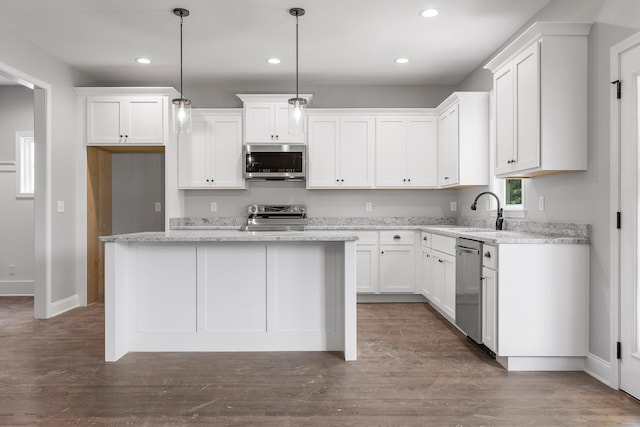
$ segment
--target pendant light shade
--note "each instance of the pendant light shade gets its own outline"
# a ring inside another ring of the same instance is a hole
[[[191,132],[191,100],[184,98],[183,85],[183,18],[190,15],[189,10],[182,8],[177,8],[172,10],[174,14],[180,17],[180,98],[173,99],[174,132],[178,134]]]
[[[301,8],[293,8],[288,11],[289,13],[296,18],[296,97],[288,100],[289,108],[289,134],[301,134],[305,132],[306,116],[307,100],[299,96],[298,59],[298,17],[305,15],[305,10]]]

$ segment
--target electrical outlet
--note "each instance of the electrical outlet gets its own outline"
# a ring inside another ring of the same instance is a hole
[[[210,205],[210,211],[212,212],[216,212],[217,210],[217,202],[211,202]]]
[[[8,272],[9,276],[15,276],[16,272],[16,266],[13,264],[12,263],[9,267]]]
[[[64,213],[65,209],[65,205],[64,201],[57,201],[57,212],[60,213]]]
[[[538,205],[539,211],[544,211],[545,209],[545,200],[544,196],[539,196],[538,199]]]
[[[366,202],[365,205],[365,211],[367,212],[371,212],[372,210],[372,203],[370,202]]]
[[[161,202],[155,202],[155,212],[160,212],[162,211],[162,207]]]
[[[457,202],[453,201],[451,202],[450,203],[450,210],[453,211],[457,211]]]

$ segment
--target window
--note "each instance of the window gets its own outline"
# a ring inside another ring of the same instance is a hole
[[[508,178],[503,181],[505,186],[504,193],[505,207],[512,209],[523,209],[523,183],[522,179],[516,178]]]
[[[24,131],[16,133],[16,198],[32,198],[34,194],[35,158],[35,145],[33,132]]]

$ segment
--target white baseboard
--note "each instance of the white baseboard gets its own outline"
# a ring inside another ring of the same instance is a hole
[[[0,296],[34,296],[34,280],[0,280]]]
[[[67,311],[71,310],[80,306],[79,300],[79,296],[80,295],[76,294],[69,297],[52,303],[50,307],[50,318],[61,314]]]
[[[618,388],[611,379],[612,377],[612,370],[611,363],[591,353],[589,353],[586,358],[584,372],[606,385],[612,388],[616,389]]]
[[[583,371],[585,364],[585,357],[512,357],[505,357],[497,356],[496,359],[503,367],[509,371]]]
[[[416,294],[371,294],[361,293],[357,295],[357,303],[389,303],[422,302],[426,302],[426,300],[422,295]]]

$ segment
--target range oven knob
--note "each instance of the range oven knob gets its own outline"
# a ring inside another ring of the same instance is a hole
[[[249,205],[248,209],[248,213],[251,214],[256,214],[258,210],[258,206],[256,205]]]

